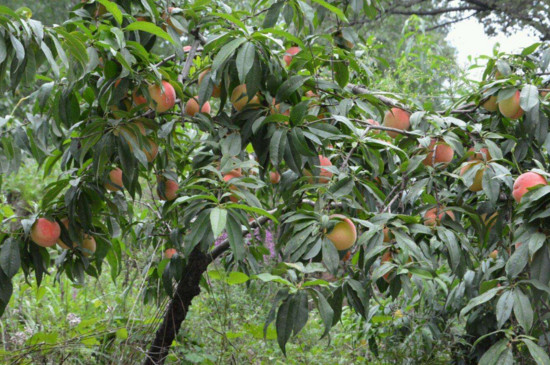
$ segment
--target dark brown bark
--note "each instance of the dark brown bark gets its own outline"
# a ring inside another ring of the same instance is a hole
[[[184,321],[191,303],[192,299],[200,293],[199,283],[202,275],[206,270],[211,261],[209,257],[197,248],[190,254],[188,262],[182,273],[182,277],[178,284],[175,292],[166,312],[162,323],[156,333],[155,338],[148,352],[144,364],[147,365],[158,365],[163,364],[168,353],[169,349],[179,330],[183,321]]]
[[[209,264],[228,250],[230,246],[227,238],[208,254],[201,252],[198,247],[193,250],[183,271],[181,280],[179,281],[173,297],[165,313],[163,321],[156,333],[155,338],[146,356],[144,365],[163,365],[171,345],[185,319],[193,298],[200,293],[199,283],[202,276]],[[250,228],[256,228],[268,222],[268,217],[262,216],[250,224]],[[278,210],[274,209],[268,212],[272,215]]]

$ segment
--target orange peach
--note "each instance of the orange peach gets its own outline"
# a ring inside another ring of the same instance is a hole
[[[390,250],[386,250],[388,251],[385,251],[381,258],[381,264],[383,264],[385,262],[391,262],[393,258],[393,255],[391,251]],[[389,277],[391,273],[391,271],[387,272],[389,273],[384,274],[383,279],[387,282],[389,283],[390,282]]]
[[[498,104],[501,114],[508,118],[513,119],[517,119],[522,116],[524,112],[520,106],[520,91],[516,91],[516,93],[511,97],[507,99],[500,101]]]
[[[439,208],[435,207],[425,212],[424,217],[424,225],[429,226],[434,226],[439,225],[440,221],[444,218],[445,215],[447,215],[453,220],[455,220],[454,212],[450,211],[443,211],[443,208]]]
[[[171,259],[176,253],[177,255],[177,250],[173,248],[168,248],[170,249],[166,249],[164,253],[164,257],[167,259]]]
[[[234,178],[238,178],[242,176],[240,169],[234,169],[228,173],[223,176],[225,182],[229,182],[230,180]],[[230,200],[235,203],[239,201],[239,197],[235,195],[230,195]],[[232,190],[238,190],[237,186],[231,185],[228,187]]]
[[[394,107],[386,113],[384,118],[383,125],[387,127],[392,128],[403,130],[408,130],[410,127],[410,114],[402,109]],[[395,139],[399,134],[398,132],[388,131],[388,135]]]
[[[187,101],[185,108],[185,113],[190,116],[195,116],[195,114],[199,112],[199,109],[198,96],[195,96]],[[208,101],[206,101],[200,110],[201,113],[210,114],[211,109],[210,105]]]
[[[284,62],[285,62],[287,67],[289,66],[293,58],[293,56],[300,52],[301,49],[298,47],[294,46],[287,49],[284,56],[283,57]]]
[[[481,167],[476,173],[471,186],[469,188],[470,191],[475,192],[481,191],[483,187],[482,186],[482,181],[484,172],[486,167]],[[478,164],[482,163],[482,162],[475,160],[466,164],[460,169],[460,173],[459,173],[462,177],[466,172],[467,170]]]
[[[432,166],[439,163],[447,164],[452,161],[454,156],[454,152],[451,146],[444,142],[438,142],[433,138],[428,148],[429,152],[425,159],[421,162],[426,166]]]
[[[341,222],[336,223],[333,228],[329,234],[327,234],[327,238],[332,242],[337,250],[346,250],[353,246],[357,238],[356,228],[352,221],[348,218],[343,215],[337,214],[330,215],[330,219],[339,219]]]
[[[547,182],[545,178],[539,174],[534,172],[527,172],[520,175],[515,181],[513,186],[513,190],[512,194],[515,200],[519,203],[523,195],[527,193],[529,188],[532,188],[539,185],[547,185]]]
[[[476,152],[475,148],[471,147],[468,151],[469,152],[475,152],[475,153],[467,159],[472,160],[478,160],[482,161],[484,160],[488,161],[492,160],[492,158],[489,152],[488,148],[483,148],[479,149],[479,152]]]
[[[327,167],[332,165],[331,161],[326,157],[319,155],[320,167],[321,165],[318,181],[320,183],[328,183],[332,177],[333,173],[321,167],[325,166]],[[308,182],[313,183],[314,183],[314,180],[310,171],[308,170],[304,170],[304,175],[309,176]]]
[[[150,107],[155,110],[159,113],[165,112],[174,107],[176,98],[175,90],[171,84],[166,81],[162,81],[162,89],[160,85],[150,85],[148,90],[152,100]]]
[[[171,201],[176,199],[178,195],[177,194],[177,190],[179,189],[179,185],[176,181],[169,179],[164,179],[159,177],[158,182],[159,180],[159,185],[157,185],[157,192],[160,199],[168,201]],[[161,184],[162,180],[164,180],[164,184]],[[163,185],[163,188],[160,187]]]
[[[45,218],[40,218],[35,221],[32,227],[30,233],[30,237],[33,242],[42,247],[50,247],[54,245],[59,238],[61,233],[61,229],[58,223],[54,221],[51,221]]]
[[[71,248],[68,245],[63,242],[61,238],[60,237],[57,241],[57,243],[61,248],[66,250]],[[65,227],[68,231],[69,227],[69,222],[68,218],[63,218],[61,221],[61,222]]]
[[[491,95],[482,105],[483,108],[490,112],[495,112],[498,108],[497,102],[497,98],[495,95]]]
[[[114,192],[118,191],[123,187],[122,174],[122,170],[119,168],[115,168],[109,172],[108,178],[104,185],[107,190]]]
[[[277,172],[272,172],[274,171],[270,172],[270,180],[272,184],[278,184],[280,181],[281,177],[279,173]]]
[[[220,85],[216,85],[214,84],[212,93],[212,97],[220,97],[221,93],[221,89]],[[199,88],[205,76],[209,73],[211,69],[209,68],[207,69],[206,69],[199,74],[198,82]]]
[[[95,253],[96,249],[96,243],[95,239],[91,236],[89,235],[85,235],[83,240],[82,242],[83,256],[88,257],[94,253]]]
[[[241,84],[234,88],[232,92],[230,100],[236,110],[240,111],[248,105],[258,104],[260,103],[259,98],[257,93],[253,98],[249,100],[247,90],[246,84]]]

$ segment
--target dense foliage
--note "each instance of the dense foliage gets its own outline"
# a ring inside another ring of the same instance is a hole
[[[258,1],[253,11],[230,8],[219,2],[199,1],[177,8],[147,0],[97,1],[78,3],[64,24],[50,27],[32,19],[29,9],[0,8],[0,86],[17,100],[0,120],[0,168],[2,185],[30,159],[36,161],[44,177],[52,178],[29,216],[20,216],[6,203],[0,211],[0,313],[4,312],[14,290],[11,280],[20,270],[40,286],[48,272],[82,285],[88,276],[99,277],[106,266],[115,282],[128,260],[145,246],[155,254],[143,269],[148,278],[142,300],[163,307],[165,297],[200,275],[213,260],[225,269],[209,272],[209,278],[236,283],[272,283],[278,285],[264,327],[274,323],[278,344],[284,353],[289,339],[302,331],[315,311],[323,323],[322,338],[341,320],[344,306],[351,308],[363,318],[356,329],[367,332],[368,348],[374,355],[385,350],[378,340],[389,335],[395,344],[420,334],[424,356],[434,338],[449,338],[449,351],[456,363],[512,363],[514,359],[548,364],[549,338],[550,253],[547,230],[550,189],[546,184],[549,159],[548,107],[544,78],[550,59],[550,49],[546,43],[537,43],[517,55],[497,54],[488,61],[482,82],[471,89],[456,80],[460,76],[437,50],[427,52],[436,41],[411,22],[414,31],[403,36],[404,57],[389,61],[378,57],[376,40],[354,30],[347,19],[358,14],[376,18],[376,2]],[[375,327],[381,308],[393,300],[413,316],[404,316],[402,310],[391,313],[403,326],[383,336]],[[413,90],[425,85],[434,96]],[[463,87],[448,98],[441,91],[453,92],[457,85]],[[199,291],[184,292],[189,302]],[[268,236],[273,239],[274,247],[267,247]],[[389,70],[399,74],[394,83]]]

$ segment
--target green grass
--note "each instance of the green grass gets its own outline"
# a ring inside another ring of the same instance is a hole
[[[417,358],[417,363],[444,364],[450,360],[444,350],[428,360],[422,360],[426,353],[413,337],[402,343],[392,343],[392,334],[403,325],[402,320],[393,318],[389,308],[377,309],[374,323],[366,323],[345,306],[341,320],[326,338],[320,340],[324,327],[315,309],[311,312],[306,327],[287,344],[287,358],[279,349],[273,324],[268,328],[267,339],[263,339],[263,324],[271,305],[271,299],[278,288],[272,283],[253,282],[248,288],[245,284],[229,285],[222,281],[211,281],[211,287],[194,299],[191,309],[167,360],[167,364],[365,364],[411,363],[405,359]],[[77,287],[65,279],[56,284],[53,274],[47,277],[40,288],[26,283],[20,274],[14,278],[15,291],[7,311],[2,318],[0,328],[1,334],[0,363],[37,364],[46,361],[69,364],[87,364],[140,363],[156,329],[162,311],[154,305],[144,305],[140,296],[143,283],[139,269],[130,268],[113,283],[107,271],[97,280],[89,280],[85,286]],[[381,341],[381,355],[376,356],[368,349],[367,336],[374,332]]]

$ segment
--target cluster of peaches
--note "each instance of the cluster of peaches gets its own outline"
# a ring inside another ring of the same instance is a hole
[[[339,251],[347,250],[353,246],[357,238],[356,227],[348,217],[338,214],[332,214],[329,219],[338,221],[326,236]],[[40,217],[31,228],[31,239],[40,246],[51,247],[57,242],[64,249],[70,248],[60,239],[61,231],[59,223]],[[169,82],[164,81],[159,85],[151,85],[148,89],[150,98],[149,107],[160,114],[174,108],[176,101],[176,92]],[[460,175],[464,175],[467,170],[479,164],[484,164],[485,166],[478,169],[469,190],[476,192],[482,190],[482,181],[487,162],[492,160],[487,148],[481,148],[478,152],[472,147],[469,151],[472,155],[470,159],[460,170]],[[427,166],[446,165],[454,158],[454,152],[451,146],[443,141],[432,139],[428,148],[428,153],[422,164]],[[394,106],[385,114],[382,126],[389,128],[386,133],[394,139],[400,133],[391,129],[406,131],[410,128],[410,113]],[[548,181],[542,176],[534,172],[526,172],[518,177],[514,183],[513,196],[518,203],[529,189],[539,185],[546,185]],[[245,83],[233,89],[230,100],[235,110],[240,111],[246,107],[260,104],[259,95],[249,98]],[[157,193],[161,199],[168,201],[176,199],[179,186],[176,181],[159,176]],[[497,103],[501,113],[509,118],[519,118],[523,113],[519,105],[519,90],[513,97]],[[320,174],[314,179],[310,171],[305,170],[304,175],[309,176],[309,182],[328,183],[333,173],[324,168],[333,165],[327,157],[320,155]],[[447,215],[454,220],[454,213],[439,207],[428,210],[424,215],[424,223],[429,226],[435,226]],[[211,110],[208,100],[200,107],[198,100],[198,95],[186,101],[184,113],[191,117],[199,113],[209,114]],[[122,169],[116,168],[109,172],[105,187],[108,191],[118,191],[123,188]],[[86,257],[95,251],[95,239],[84,233],[81,246]],[[158,152],[158,146],[152,139],[147,138],[148,145],[143,151],[150,163],[154,160]],[[300,52],[300,47],[291,47],[285,53],[283,60],[287,67],[291,64],[293,57]],[[242,177],[241,169],[235,169],[223,175],[224,181],[228,182],[233,179]],[[482,105],[488,110],[497,111],[496,97],[492,96]],[[148,104],[148,99],[134,91],[132,98],[136,105]],[[143,137],[147,135],[147,129],[141,121],[133,122]],[[134,128],[123,126],[124,133],[137,142]],[[270,181],[274,184],[279,183],[281,177],[278,172],[270,172]],[[212,97],[219,97],[221,93],[220,85],[213,85]],[[198,77],[199,87],[211,69],[205,69]],[[165,250],[165,257],[170,258],[177,252],[174,248]],[[384,241],[389,241],[390,236],[388,228],[384,228]],[[280,106],[274,102],[272,112],[280,112]],[[229,198],[234,202],[238,202],[238,197],[234,194]],[[373,127],[380,124],[373,120],[367,120]],[[391,255],[385,255],[381,261],[391,260]],[[68,219],[64,218],[62,222],[68,229]],[[230,189],[236,190],[235,185],[230,185]]]

